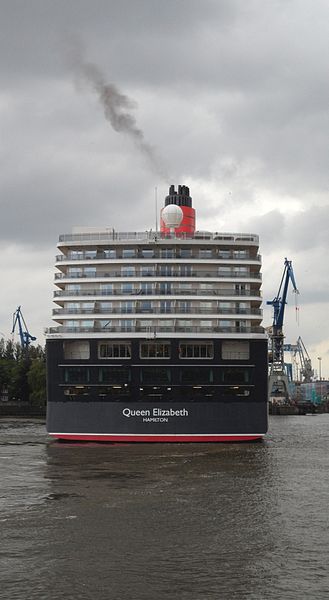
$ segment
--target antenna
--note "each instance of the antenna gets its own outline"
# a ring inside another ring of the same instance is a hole
[[[158,228],[158,217],[157,200],[157,186],[155,186],[155,230],[157,234]]]

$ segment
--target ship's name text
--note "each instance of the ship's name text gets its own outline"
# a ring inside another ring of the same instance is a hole
[[[121,413],[126,417],[146,417],[150,418],[157,417],[186,417],[190,414],[186,408],[178,409],[172,409],[174,408],[167,409],[163,409],[158,407],[154,407],[153,409],[136,409],[124,408]]]

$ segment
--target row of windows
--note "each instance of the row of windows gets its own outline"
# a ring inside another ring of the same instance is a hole
[[[182,359],[214,359],[214,345],[212,341],[202,342],[189,342],[181,341],[178,347],[178,356]],[[172,350],[170,341],[143,341],[139,343],[139,356],[143,359],[166,359],[171,358]],[[98,342],[98,357],[101,359],[130,359],[132,356],[132,348],[130,342],[120,342]],[[221,358],[224,360],[248,360],[250,357],[250,349],[248,341],[237,341],[223,340],[221,347]],[[90,346],[89,341],[81,340],[64,342],[64,359],[79,359],[86,360],[90,358]]]
[[[117,386],[100,386],[94,387],[86,385],[82,386],[75,386],[69,385],[63,388],[64,396],[70,401],[74,400],[90,402],[91,401],[106,401],[143,402],[185,402],[210,402],[251,400],[255,400],[255,396],[252,389],[241,386],[226,386],[218,388],[210,386],[198,386],[162,387],[158,386],[148,387],[141,386],[132,394],[129,387],[116,385]]]
[[[159,301],[146,299],[137,301],[131,300],[126,300],[117,302],[107,301],[98,301],[66,302],[65,307],[67,312],[77,313],[82,311],[89,313],[105,312],[128,313],[148,312],[157,313],[189,313],[194,312],[207,314],[212,312],[244,314],[251,311],[250,302],[211,301],[197,301],[196,303],[189,300],[163,300]]]
[[[251,369],[245,368],[236,368],[226,367],[214,370],[208,367],[198,367],[179,369],[177,373],[166,367],[143,367],[139,369],[139,383],[142,385],[172,385],[174,377],[179,384],[192,385],[205,385],[212,384],[216,381],[219,384],[239,385],[251,383]],[[131,382],[131,370],[125,367],[102,367],[98,369],[96,374],[97,382],[101,384],[126,385]],[[83,367],[66,367],[64,370],[64,382],[68,384],[88,384],[91,380],[91,369]]]
[[[70,260],[105,258],[107,259],[124,258],[154,258],[158,257],[163,258],[173,258],[177,257],[184,258],[190,258],[194,257],[203,258],[210,258],[214,257],[222,259],[245,259],[249,258],[249,250],[230,250],[210,248],[201,249],[182,247],[180,249],[170,248],[160,248],[158,252],[154,249],[143,249],[129,248],[120,250],[116,249],[105,249],[101,251],[93,250],[86,250],[82,251],[74,250],[69,252],[67,256]]]
[[[114,271],[109,273],[98,270],[95,266],[77,267],[68,267],[67,272],[62,275],[62,277],[68,276],[71,277],[115,277],[119,276],[126,277],[135,277],[139,276],[144,277],[172,277],[177,277],[181,276],[186,277],[196,276],[213,277],[221,276],[222,277],[234,275],[245,277],[257,277],[258,273],[252,273],[248,267],[239,267],[219,266],[215,269],[202,270],[198,270],[187,263],[182,265],[161,265],[157,266],[153,265],[144,265],[137,268],[134,265],[122,266],[119,271]]]
[[[194,295],[197,292],[203,293],[210,292],[215,290],[213,282],[203,282],[198,279],[192,282],[154,282],[139,282],[135,284],[131,282],[126,282],[116,286],[112,283],[101,283],[98,288],[100,292],[106,293],[111,296],[115,290],[115,294],[127,294],[146,295],[154,293],[155,291],[159,294],[170,294],[179,291],[188,293],[192,291]],[[250,291],[250,284],[246,283],[238,283],[233,285],[229,282],[221,283],[222,290],[227,290],[227,294],[234,292]],[[85,288],[78,283],[71,283],[66,286],[65,290],[70,291],[83,291]]]

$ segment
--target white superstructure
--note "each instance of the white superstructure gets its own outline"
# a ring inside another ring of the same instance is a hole
[[[75,229],[74,233],[60,236],[58,247],[60,253],[56,258],[56,269],[53,318],[59,326],[49,329],[47,337],[109,337],[179,337],[240,337],[246,334],[249,338],[263,336],[261,302],[261,258],[258,252],[258,236],[253,234],[195,232],[191,234],[166,234],[152,231],[140,232],[117,232],[110,228],[96,231],[85,228]]]

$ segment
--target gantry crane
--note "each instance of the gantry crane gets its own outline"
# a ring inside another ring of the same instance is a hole
[[[294,293],[298,294],[299,292],[296,285],[295,278],[292,266],[292,262],[285,258],[284,265],[284,269],[279,288],[278,293],[273,300],[267,302],[268,305],[272,305],[274,311],[272,327],[270,329],[269,333],[271,349],[271,355],[269,377],[269,398],[273,395],[274,388],[277,394],[284,397],[287,402],[290,397],[289,391],[288,378],[284,361],[284,339],[283,328],[285,308],[287,301],[287,295],[290,280],[292,284]]]
[[[292,352],[292,359],[297,368],[297,362],[298,364],[298,371],[296,379],[299,381],[299,375],[302,383],[309,383],[313,380],[314,372],[309,354],[301,337],[299,336],[297,340],[296,344],[290,344],[284,345],[284,350]]]
[[[29,332],[21,310],[21,305],[16,310],[13,315],[13,325],[11,333],[14,334],[17,325],[18,329],[19,335],[22,348],[27,349],[32,341],[36,341],[36,337],[32,336]]]

